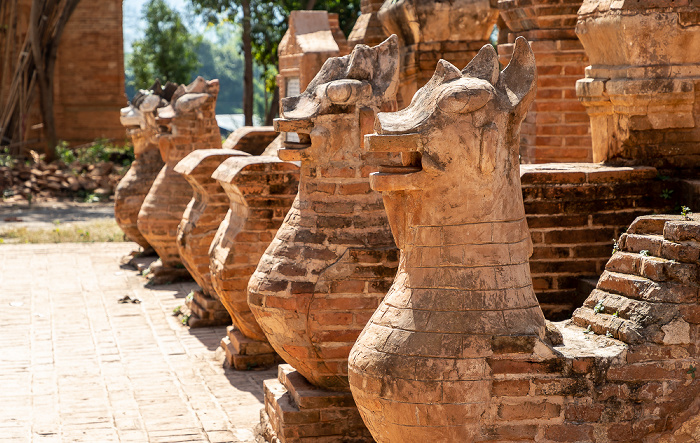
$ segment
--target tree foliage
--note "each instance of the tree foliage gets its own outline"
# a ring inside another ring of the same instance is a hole
[[[360,0],[288,0],[258,1],[250,1],[251,15],[250,19],[251,29],[252,56],[260,68],[260,75],[265,84],[265,94],[272,99],[276,85],[276,80],[278,56],[278,45],[288,27],[288,18],[291,11],[305,9],[310,5],[314,9],[338,13],[340,25],[345,35],[349,35],[360,12]],[[242,22],[242,13],[241,9],[243,0],[190,0],[195,12],[202,15],[209,23],[218,23],[222,21]]]
[[[148,88],[157,77],[164,83],[170,81],[177,83],[189,83],[193,75],[200,65],[197,54],[198,48],[202,41],[202,37],[190,33],[183,23],[179,13],[168,6],[164,0],[149,0],[144,6],[142,11],[146,21],[145,37],[133,43],[133,52],[129,60],[129,68],[133,77],[133,87],[138,88]]]

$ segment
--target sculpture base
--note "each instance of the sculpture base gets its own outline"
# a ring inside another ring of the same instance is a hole
[[[363,422],[350,392],[327,391],[312,385],[288,364],[279,365],[278,380],[270,379],[264,381],[265,407],[261,412],[261,437],[268,442],[276,441],[285,442],[310,441],[329,442],[333,441],[358,443],[374,441]]]
[[[207,295],[199,290],[193,291],[193,297],[186,300],[185,305],[190,311],[187,325],[192,328],[227,325],[231,324],[231,318],[227,311],[221,302],[214,298]]]
[[[237,370],[250,370],[265,369],[270,367],[283,361],[268,343],[252,339],[245,336],[234,326],[227,327],[227,336],[221,340],[221,346],[225,352],[226,358],[225,362],[231,367]]]
[[[174,267],[164,266],[160,260],[153,262],[143,274],[148,278],[150,284],[155,285],[161,285],[192,280],[193,279],[185,267]]]

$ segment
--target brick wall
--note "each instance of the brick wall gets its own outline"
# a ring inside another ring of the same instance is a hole
[[[99,137],[125,140],[124,130],[119,121],[119,109],[127,104],[125,93],[122,16],[122,0],[103,0],[99,1],[81,1],[67,26],[59,49],[56,70],[55,110],[58,138],[74,143],[87,142]]]
[[[651,167],[620,168],[608,167],[596,164],[549,164],[545,165],[521,165],[521,176],[523,197],[534,248],[530,263],[533,284],[546,318],[558,320],[569,317],[573,309],[581,305],[588,293],[577,293],[577,287],[583,277],[597,278],[603,271],[605,265],[612,253],[613,239],[617,239],[637,216],[673,210],[674,202],[673,195],[681,193],[674,182],[657,180],[657,170]],[[671,198],[667,199],[662,197],[663,192]]]
[[[500,0],[498,4],[504,21],[508,28],[507,42],[498,45],[498,50],[503,66],[508,64],[513,48],[516,36],[523,36],[529,41],[535,55],[538,72],[538,88],[536,97],[522,126],[521,135],[521,162],[526,163],[569,162],[592,162],[592,144],[589,118],[584,107],[579,101],[576,94],[576,81],[584,77],[584,69],[589,63],[583,46],[574,32],[577,18],[576,13],[581,4],[581,0],[564,0],[533,3],[519,0]]]
[[[92,141],[97,138],[112,138],[125,141],[126,137],[119,120],[119,109],[127,104],[125,93],[122,16],[122,0],[103,0],[99,1],[83,1],[79,3],[64,31],[57,56],[54,91],[56,125],[58,138],[73,143],[82,143]],[[31,4],[30,0],[23,0],[18,3],[17,31],[13,39],[15,47],[11,55],[10,68],[14,70],[14,64],[27,30]],[[41,121],[37,99],[30,113],[26,136],[29,140],[42,137],[41,130],[30,128]],[[6,95],[12,74],[10,70],[6,81],[0,87]],[[0,55],[3,65],[7,62],[2,59],[4,50]]]

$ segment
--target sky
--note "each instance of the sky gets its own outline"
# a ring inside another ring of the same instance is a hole
[[[141,16],[143,6],[148,0],[123,0],[123,18],[124,40],[124,45],[125,51],[129,52],[133,41],[143,36],[145,26]],[[165,0],[170,6],[182,13],[185,12],[189,3],[187,0]]]

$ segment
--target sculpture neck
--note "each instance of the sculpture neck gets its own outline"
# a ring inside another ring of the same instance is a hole
[[[456,303],[461,311],[503,312],[497,315],[498,323],[484,325],[484,333],[515,335],[543,333],[544,318],[532,288],[528,259],[531,252],[531,242],[525,218],[516,220],[436,226],[409,226],[396,281],[406,285],[415,301],[423,297],[432,297],[436,309],[440,309],[440,303],[452,306]],[[522,315],[522,321],[508,321],[508,316]]]

